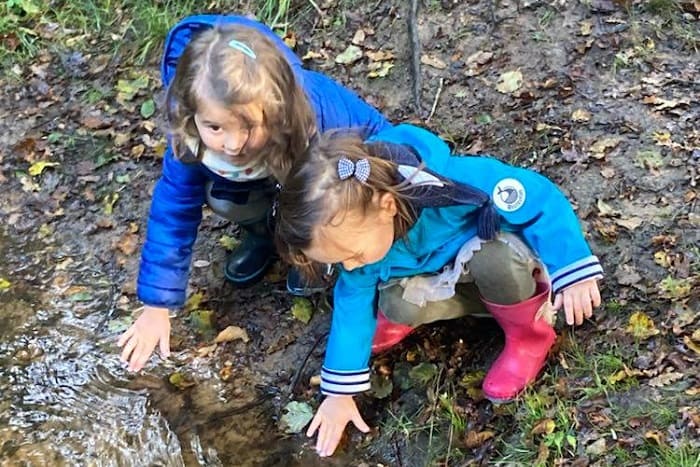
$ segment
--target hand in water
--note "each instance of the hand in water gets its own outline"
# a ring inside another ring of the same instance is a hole
[[[598,307],[601,303],[601,298],[597,283],[597,279],[592,279],[572,285],[556,295],[554,303],[554,309],[557,310],[564,307],[567,324],[572,325],[574,324],[579,325],[583,323],[584,318],[588,319],[592,316],[594,307]]]
[[[128,370],[134,372],[141,370],[150,357],[155,348],[159,344],[161,356],[166,359],[170,354],[170,322],[168,309],[145,306],[142,313],[130,328],[121,335],[118,341],[118,345],[123,348],[120,358],[122,362],[128,362]]]

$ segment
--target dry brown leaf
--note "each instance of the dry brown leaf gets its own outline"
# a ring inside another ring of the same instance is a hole
[[[610,167],[606,167],[600,170],[600,172],[603,177],[607,179],[613,178],[616,174],[615,170]]]
[[[202,347],[196,350],[197,356],[201,358],[207,357],[213,354],[219,344],[215,343],[210,345]]]
[[[693,350],[696,354],[700,355],[700,344],[694,342],[694,339],[692,339],[688,336],[684,336],[683,340],[685,344],[689,349]]]
[[[319,375],[315,375],[309,378],[309,385],[313,387],[322,385],[321,384],[321,376]]]
[[[355,33],[351,41],[354,45],[361,45],[365,42],[366,35],[365,31],[361,29],[358,29]]]
[[[548,418],[547,419],[543,419],[537,422],[531,431],[531,435],[534,436],[544,434],[549,434],[553,432],[556,427],[556,423],[552,419]]]
[[[139,239],[138,235],[133,234],[129,233],[130,234],[123,235],[120,240],[117,244],[117,248],[124,254],[128,256],[132,255],[136,252],[139,243]]]
[[[427,55],[422,55],[420,59],[421,63],[432,67],[441,70],[446,68],[447,64],[441,59],[435,56]]]
[[[610,149],[617,147],[622,140],[620,137],[615,136],[611,136],[602,138],[597,141],[590,147],[590,151],[593,157],[597,159],[601,159],[605,157],[605,153]]]
[[[615,223],[625,228],[630,231],[634,231],[640,226],[641,226],[644,221],[642,218],[633,216],[632,217],[615,219]]]
[[[648,384],[653,387],[662,387],[672,383],[681,379],[684,377],[684,374],[679,372],[666,372],[668,373],[663,373],[649,380]]]
[[[587,110],[583,109],[576,109],[572,114],[571,118],[573,122],[584,123],[590,121],[591,117],[591,113]]]
[[[232,341],[237,339],[241,339],[245,343],[249,342],[249,336],[245,330],[237,326],[232,326],[227,327],[218,334],[214,341],[215,343],[219,343]]]
[[[601,216],[614,216],[619,215],[619,211],[616,211],[612,206],[605,202],[601,199],[597,199],[596,205],[598,209]]]
[[[495,435],[494,431],[487,430],[479,432],[473,431],[475,430],[470,430],[465,437],[465,446],[470,449],[474,449],[480,447],[486,441],[494,437]]]
[[[475,64],[480,66],[484,65],[488,63],[492,60],[494,53],[490,52],[479,51],[467,57],[466,64],[469,65]]]
[[[395,57],[394,52],[388,51],[378,50],[380,51],[366,51],[365,54],[371,61],[384,61],[393,60]]]
[[[653,441],[658,445],[660,446],[664,444],[665,440],[665,435],[661,432],[657,430],[650,430],[645,433],[644,437],[646,440]]]

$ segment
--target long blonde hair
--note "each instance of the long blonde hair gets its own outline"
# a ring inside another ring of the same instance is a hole
[[[188,44],[178,62],[175,75],[166,92],[166,116],[174,154],[182,160],[201,161],[201,154],[191,154],[185,142],[189,138],[199,138],[194,119],[198,104],[203,97],[215,100],[234,112],[235,108],[252,103],[260,103],[263,109],[263,124],[269,139],[260,153],[275,178],[282,183],[295,159],[302,155],[316,129],[315,116],[307,97],[297,81],[293,71],[282,52],[270,39],[255,29],[238,25],[218,25],[195,36]],[[233,41],[248,47],[251,53],[245,53],[229,44]],[[247,114],[233,114],[242,120],[249,121]]]

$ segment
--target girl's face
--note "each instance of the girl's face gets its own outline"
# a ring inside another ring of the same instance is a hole
[[[260,149],[267,143],[268,136],[263,125],[263,114],[262,107],[254,103],[241,106],[240,112],[236,113],[222,106],[216,101],[201,97],[198,104],[198,110],[194,118],[195,124],[203,144],[211,151],[224,155],[232,164],[240,166],[246,165],[258,157]],[[237,115],[246,115],[248,119],[243,119]]]
[[[327,225],[320,226],[315,229],[314,238],[309,248],[303,251],[308,258],[316,262],[334,264],[340,263],[348,271],[370,264],[378,262],[384,258],[394,243],[394,218],[397,214],[396,201],[390,193],[376,194],[371,208],[364,213],[359,209],[352,210],[337,216],[335,220]]]

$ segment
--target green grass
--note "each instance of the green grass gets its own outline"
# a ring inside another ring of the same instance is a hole
[[[108,53],[121,54],[132,64],[139,65],[159,58],[163,42],[168,31],[176,22],[187,15],[206,12],[236,12],[240,14],[253,14],[266,24],[285,29],[289,24],[290,0],[257,0],[245,1],[215,0],[204,4],[195,0],[164,0],[157,2],[146,0],[88,0],[77,2],[70,0],[43,2],[36,0],[0,0],[0,37],[6,37],[0,41],[0,63],[5,68],[8,64],[25,63],[35,58],[41,49],[56,49],[79,50],[83,47]]]

